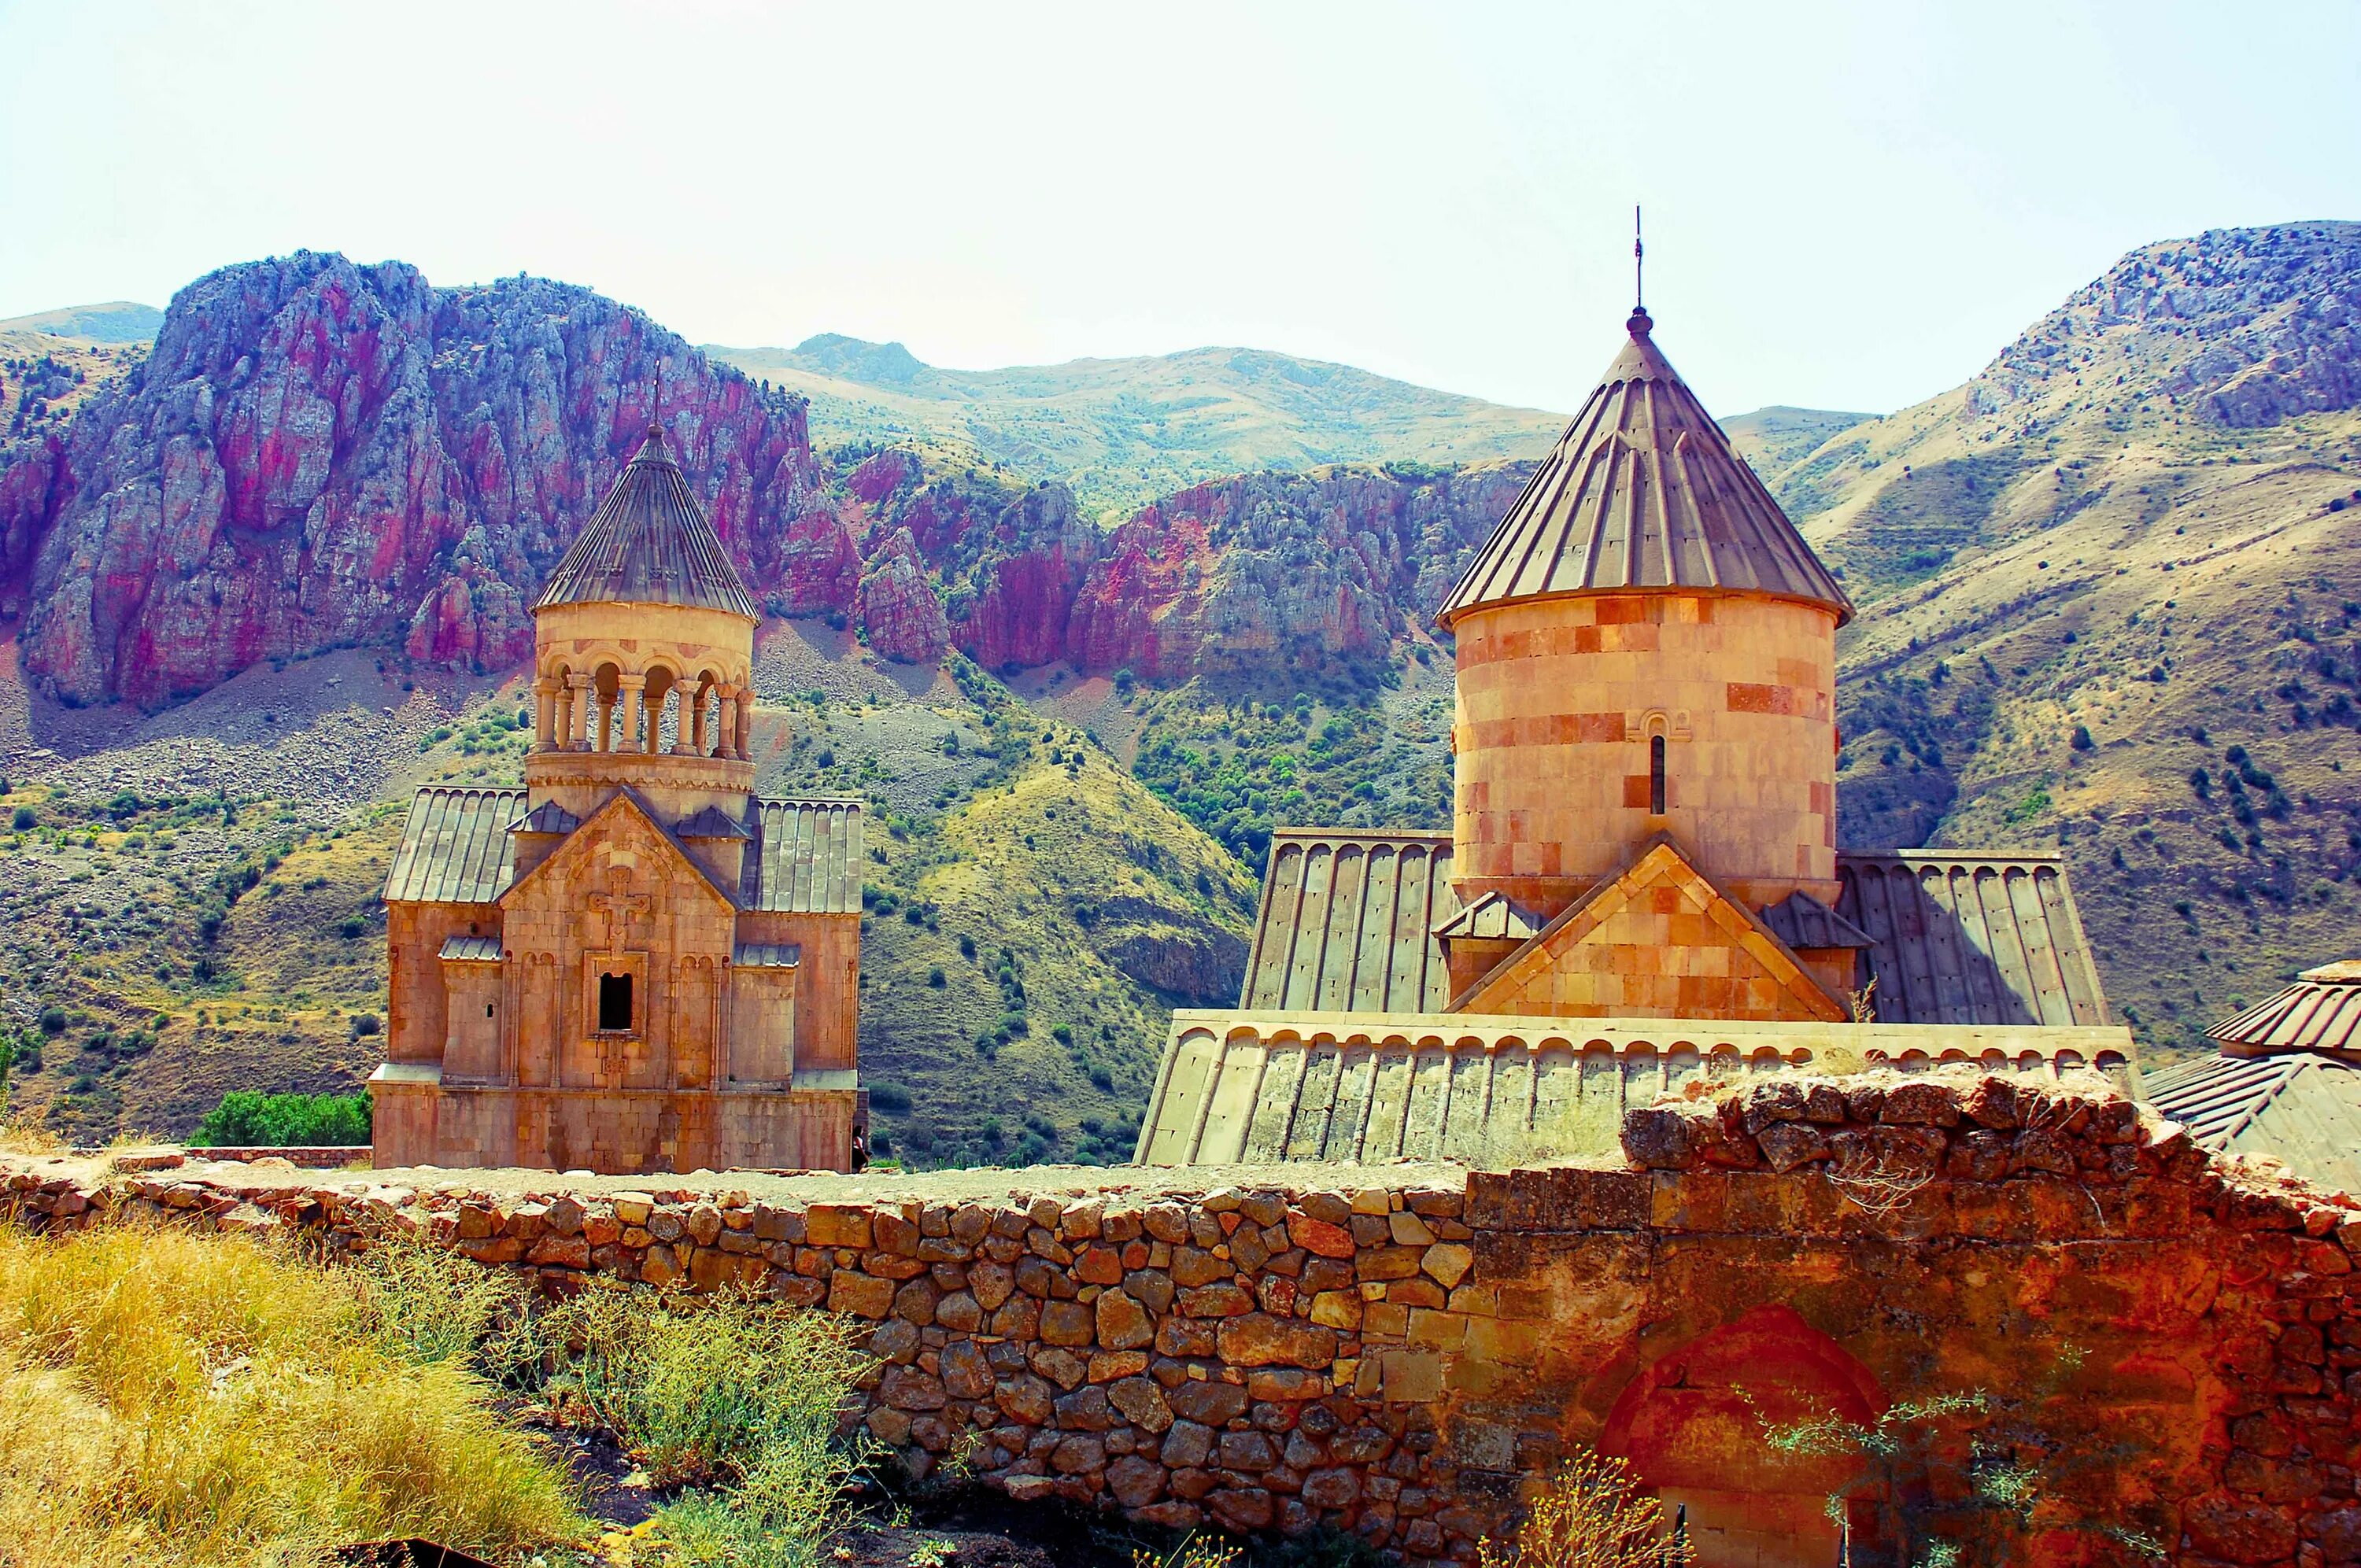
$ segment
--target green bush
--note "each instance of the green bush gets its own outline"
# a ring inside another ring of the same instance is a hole
[[[251,1091],[230,1091],[200,1123],[195,1141],[199,1146],[362,1146],[371,1142],[371,1106],[367,1093],[340,1096],[295,1093],[268,1094]]]
[[[17,831],[27,831],[38,826],[38,816],[30,806],[18,806],[14,811],[12,817],[12,828]]]

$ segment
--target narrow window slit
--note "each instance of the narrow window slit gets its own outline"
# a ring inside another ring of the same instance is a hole
[[[1651,738],[1651,814],[1660,816],[1665,814],[1667,803],[1666,744],[1664,736],[1657,735]]]

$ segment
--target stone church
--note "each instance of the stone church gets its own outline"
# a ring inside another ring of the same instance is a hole
[[[862,817],[857,801],[753,795],[752,659],[760,612],[665,444],[653,428],[535,604],[535,727],[521,790],[431,786],[416,794],[386,886],[390,969],[388,1060],[371,1076],[377,1166],[530,1167],[623,1173],[733,1168],[854,1169],[865,1146],[865,1100],[856,1075]]]
[[[2055,854],[1839,850],[1836,838],[1836,633],[1855,613],[1848,596],[1653,343],[1652,318],[1636,308],[1604,378],[1440,607],[1455,648],[1454,826],[1445,832],[1287,828],[1274,835],[1239,1007],[1176,1013],[1137,1154],[1149,1165],[1429,1157],[1492,1165],[1607,1152],[1627,1107],[1684,1084],[1759,1072],[1960,1062],[2047,1074],[2079,1066],[2128,1074],[2132,1039],[2111,1023],[2060,858]]]

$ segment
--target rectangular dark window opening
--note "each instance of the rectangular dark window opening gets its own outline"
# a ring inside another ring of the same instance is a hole
[[[485,1015],[488,1019],[494,1016],[494,1004],[488,1003],[485,1008]]]
[[[598,1028],[603,1032],[627,1032],[632,1027],[632,980],[630,975],[607,973],[598,977]]]
[[[1664,735],[1651,737],[1651,814],[1660,816],[1665,814],[1667,802],[1666,744]]]

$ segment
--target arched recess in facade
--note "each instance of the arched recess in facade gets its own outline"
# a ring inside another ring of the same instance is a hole
[[[1635,1376],[1614,1404],[1599,1440],[1599,1452],[1628,1460],[1636,1477],[1663,1498],[1668,1514],[1682,1509],[1701,1564],[1748,1563],[1765,1568],[1825,1568],[1839,1560],[1842,1530],[1827,1513],[1827,1499],[1856,1481],[1856,1466],[1847,1458],[1801,1459],[1774,1452],[1765,1434],[1785,1424],[1833,1415],[1855,1423],[1872,1423],[1889,1402],[1872,1375],[1834,1339],[1811,1326],[1790,1306],[1761,1306],[1666,1353]],[[1855,1498],[1849,1511],[1856,1550],[1870,1545],[1878,1519],[1872,1499]]]

